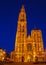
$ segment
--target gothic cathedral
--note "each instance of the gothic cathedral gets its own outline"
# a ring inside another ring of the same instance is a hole
[[[11,59],[16,62],[29,62],[42,61],[44,60],[44,49],[42,35],[42,31],[41,30],[37,30],[35,29],[31,31],[31,35],[27,36],[27,25],[26,14],[24,6],[22,6],[22,7],[19,14],[17,26],[16,38],[15,43],[15,47],[13,52],[11,52]]]

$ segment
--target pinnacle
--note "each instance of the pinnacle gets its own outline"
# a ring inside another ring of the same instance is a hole
[[[23,6],[22,4],[21,12],[25,12],[24,4]]]

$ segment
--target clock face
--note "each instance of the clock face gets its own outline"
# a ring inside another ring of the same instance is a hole
[[[29,42],[27,45],[27,51],[31,51],[32,50],[32,46]]]

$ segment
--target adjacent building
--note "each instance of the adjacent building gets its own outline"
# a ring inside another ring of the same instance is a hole
[[[4,61],[4,60],[6,56],[6,52],[2,49],[0,47],[0,61]]]

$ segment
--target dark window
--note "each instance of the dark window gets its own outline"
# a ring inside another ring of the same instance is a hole
[[[32,50],[32,46],[29,42],[29,44],[27,44],[27,51],[31,51]]]
[[[35,46],[36,48],[36,43]]]
[[[24,21],[24,18],[23,18],[21,19],[20,20],[20,21]]]
[[[36,63],[38,61],[38,57],[36,55],[35,59]]]
[[[24,51],[24,44],[22,44],[22,54]]]

